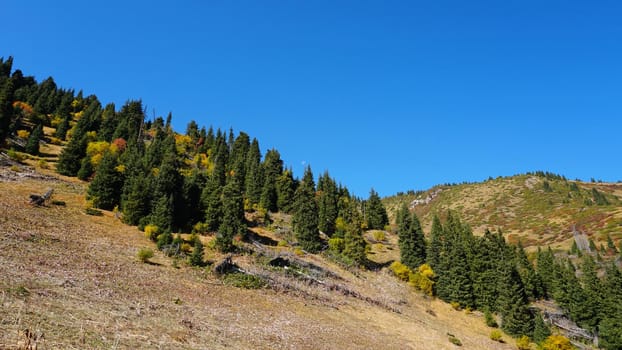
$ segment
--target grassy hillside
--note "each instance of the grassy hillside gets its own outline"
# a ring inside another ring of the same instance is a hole
[[[398,281],[384,269],[376,271],[348,270],[318,255],[296,255],[293,248],[259,244],[245,255],[234,257],[234,262],[247,271],[262,273],[272,279],[270,284],[258,290],[248,290],[231,286],[210,272],[211,268],[193,268],[180,261],[176,264],[157,250],[151,264],[140,263],[135,255],[140,247],[153,247],[143,233],[122,223],[110,211],[99,217],[85,214],[84,183],[56,176],[44,170],[22,166],[0,167],[0,287],[0,349],[22,348],[29,339],[41,335],[40,345],[47,349],[83,348],[254,349],[359,349],[382,348],[405,349],[452,349],[448,333],[455,335],[469,349],[513,348],[489,339],[490,329],[485,326],[481,315],[455,311],[445,303],[416,294],[407,284]],[[325,272],[318,277],[324,284],[310,282],[265,264],[265,255],[274,254],[315,267]],[[55,204],[39,207],[28,204],[28,194],[44,192],[53,187]],[[268,230],[255,230],[265,244],[281,238],[279,234]],[[394,235],[384,238],[384,249],[396,250]],[[209,248],[206,252],[209,261],[219,261],[222,257]]]
[[[566,180],[556,176],[518,175],[516,176],[493,179],[480,183],[449,186],[439,186],[419,194],[404,194],[383,199],[388,211],[392,216],[402,203],[408,203],[416,212],[422,221],[425,232],[429,232],[433,214],[443,216],[448,209],[456,211],[464,221],[470,224],[475,234],[481,234],[487,229],[495,230],[499,228],[506,234],[508,241],[513,242],[520,240],[525,247],[548,246],[566,249],[572,244],[573,226],[595,241],[596,245],[605,244],[608,233],[617,243],[622,237],[622,183],[597,183]],[[603,198],[595,198],[594,190],[603,195]],[[596,202],[605,198],[606,202]]]

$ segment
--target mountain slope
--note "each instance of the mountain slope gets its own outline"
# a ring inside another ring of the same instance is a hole
[[[0,348],[16,348],[26,342],[25,330],[44,337],[40,342],[45,348],[112,348],[219,349],[229,348],[252,349],[358,349],[381,348],[404,349],[452,349],[447,333],[453,334],[469,349],[511,349],[510,345],[494,342],[488,338],[490,329],[484,325],[481,315],[454,311],[448,304],[418,295],[406,284],[398,281],[385,270],[375,271],[346,270],[318,255],[306,255],[298,258],[330,270],[342,290],[334,290],[293,280],[289,289],[272,287],[258,290],[246,290],[227,285],[206,269],[188,267],[183,263],[172,267],[172,260],[157,252],[152,264],[141,264],[135,257],[139,248],[153,245],[137,228],[122,224],[110,211],[99,217],[85,215],[84,183],[60,177],[39,169],[34,172],[24,167],[14,168],[1,167],[0,172],[0,273],[1,309]],[[49,187],[54,189],[54,200],[66,202],[65,206],[49,204],[40,208],[27,203],[29,193],[44,193]],[[234,257],[236,263],[249,270],[256,266],[255,255]],[[210,251],[207,259],[218,260],[217,252]],[[277,249],[265,245],[262,249]]]
[[[554,248],[565,249],[569,248],[573,240],[573,228],[585,234],[599,246],[602,242],[606,246],[608,234],[617,242],[622,238],[622,184],[571,181],[557,175],[537,173],[492,179],[481,183],[439,186],[421,193],[403,194],[383,199],[388,211],[393,214],[402,203],[408,203],[415,211],[421,219],[426,232],[429,232],[433,214],[444,216],[447,210],[456,211],[472,228],[475,234],[482,234],[486,229],[495,230],[499,228],[506,234],[509,242],[516,243],[520,240],[525,247],[550,246]]]

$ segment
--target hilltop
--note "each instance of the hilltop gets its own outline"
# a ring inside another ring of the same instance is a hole
[[[425,191],[405,193],[383,199],[390,215],[396,211],[402,203],[407,203],[421,219],[425,232],[429,232],[434,214],[444,216],[448,210],[455,211],[465,222],[469,224],[476,235],[482,235],[487,229],[493,231],[500,229],[508,241],[515,244],[519,241],[526,247],[536,248],[550,246],[555,249],[568,250],[572,245],[575,231],[585,234],[598,247],[607,245],[607,234],[617,243],[622,239],[622,183],[585,182],[577,180],[569,180],[561,176],[548,173],[537,172],[533,173],[492,179],[479,183],[470,183],[451,185],[440,185]]]

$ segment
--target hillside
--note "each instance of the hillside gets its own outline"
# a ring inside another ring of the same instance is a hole
[[[538,173],[493,179],[480,183],[473,183],[448,186],[438,186],[420,193],[403,194],[383,199],[388,211],[392,216],[402,203],[408,203],[421,219],[425,233],[429,232],[434,213],[443,217],[448,209],[458,213],[463,220],[470,225],[476,235],[482,235],[486,229],[494,230],[501,229],[509,243],[516,243],[520,240],[525,247],[550,246],[555,249],[569,249],[573,241],[573,229],[584,234],[595,242],[596,246],[607,245],[607,234],[617,243],[622,239],[622,183],[607,183],[572,181],[556,175]],[[606,201],[597,204],[596,192],[603,195]]]
[[[0,348],[6,349],[17,348],[26,342],[25,330],[43,336],[39,343],[45,349],[79,348],[248,349],[360,349],[381,348],[404,349],[451,349],[456,347],[448,341],[448,333],[455,335],[469,349],[510,349],[514,346],[491,341],[488,337],[490,331],[479,314],[453,310],[448,304],[413,293],[408,285],[398,281],[384,269],[377,271],[348,270],[317,255],[296,256],[291,249],[261,245],[263,250],[278,252],[282,256],[316,265],[330,272],[322,280],[340,288],[328,288],[281,275],[279,282],[257,290],[247,290],[227,285],[207,268],[192,268],[181,262],[174,268],[173,260],[157,252],[150,265],[137,262],[136,253],[139,248],[152,246],[150,240],[134,227],[123,224],[109,211],[100,217],[85,215],[84,183],[54,175],[43,170],[20,166],[0,168],[0,269],[2,294]],[[49,204],[41,207],[28,204],[28,194],[45,192],[49,187],[54,189],[53,199],[66,205]],[[270,271],[255,253],[235,257],[233,261],[246,269]],[[222,257],[211,250],[207,259],[217,261]],[[387,247],[396,248],[387,240]]]

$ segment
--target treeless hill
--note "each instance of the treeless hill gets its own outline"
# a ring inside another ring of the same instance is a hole
[[[555,249],[568,249],[573,243],[573,227],[585,234],[596,243],[597,247],[602,243],[606,246],[608,234],[617,243],[622,237],[622,183],[607,183],[572,181],[556,175],[532,174],[493,179],[480,183],[439,186],[424,192],[399,195],[383,199],[388,211],[392,216],[402,203],[408,203],[420,217],[425,232],[429,233],[434,213],[443,217],[449,209],[455,211],[471,226],[475,234],[482,234],[487,229],[494,230],[501,229],[510,243],[516,243],[520,240],[525,247],[550,246]]]

